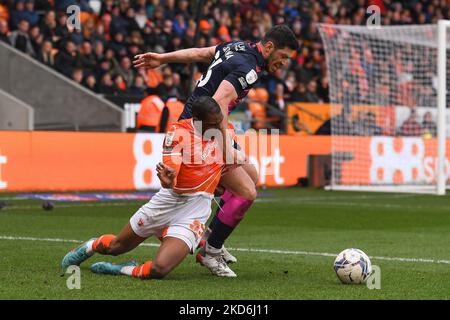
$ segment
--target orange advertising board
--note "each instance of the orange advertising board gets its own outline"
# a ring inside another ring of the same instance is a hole
[[[289,120],[287,126],[287,134],[292,135],[313,135],[322,125],[326,121],[330,119],[330,113],[331,109],[329,104],[295,102],[288,104],[287,113]]]
[[[156,189],[160,187],[155,168],[161,158],[164,135],[160,134],[100,133],[60,132],[15,132],[1,131],[0,136],[0,191],[41,191],[54,190],[59,191]],[[238,136],[238,143],[248,152],[250,159],[259,171],[259,185],[276,186],[284,186],[296,184],[298,179],[307,175],[307,155],[312,154],[329,154],[331,147],[329,137],[268,136],[263,135]]]
[[[126,189],[133,188],[132,176],[120,170],[124,164],[129,164],[134,161],[132,152],[124,152],[132,145],[133,137],[125,134],[117,133],[104,133],[100,134],[88,133],[56,132],[0,132],[0,154],[6,158],[6,163],[0,166],[0,180],[7,184],[6,190],[76,190],[91,189],[96,185],[106,190],[116,189],[118,184]]]
[[[388,137],[384,136],[376,137],[341,137],[335,136],[333,142],[334,156],[334,164],[340,161],[340,172],[339,179],[336,183],[342,185],[398,185],[402,184],[415,185],[428,185],[436,183],[437,140],[418,137]],[[447,139],[446,146],[445,172],[447,182],[449,182],[450,166],[450,139]]]
[[[303,136],[308,135],[314,135],[323,124],[331,118],[340,115],[342,111],[342,104],[326,104],[299,102],[289,103],[287,110],[288,119],[287,126],[287,134],[292,135],[299,135]],[[390,135],[394,133],[395,119],[395,108],[383,106],[371,105],[352,105],[351,108],[350,121],[358,121],[362,114],[370,112],[374,114],[377,125],[384,129],[386,135]]]

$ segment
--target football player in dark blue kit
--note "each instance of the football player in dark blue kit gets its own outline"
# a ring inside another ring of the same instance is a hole
[[[256,198],[256,183],[258,179],[256,168],[248,161],[244,153],[234,148],[228,138],[226,131],[228,127],[228,115],[234,108],[247,94],[249,90],[257,84],[263,70],[273,73],[288,62],[298,47],[298,43],[293,32],[286,25],[277,25],[268,31],[261,41],[256,43],[237,41],[225,43],[210,47],[185,49],[161,54],[151,52],[135,56],[134,64],[136,68],[156,68],[167,63],[190,63],[195,62],[210,63],[209,67],[198,82],[192,94],[187,101],[181,119],[192,118],[191,107],[193,101],[200,96],[212,96],[221,107],[224,117],[221,128],[223,140],[224,159],[229,163],[238,163],[240,166],[234,166],[223,175],[219,184],[225,189],[218,211],[211,222],[205,235],[206,243],[197,255],[197,260],[214,274],[219,276],[232,277],[237,275],[226,265],[238,261],[225,248],[223,244],[242,219]]]

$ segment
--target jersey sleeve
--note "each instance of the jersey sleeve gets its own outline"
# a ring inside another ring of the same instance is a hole
[[[248,88],[253,86],[258,80],[258,76],[256,70],[256,64],[241,61],[237,60],[239,61],[235,61],[229,65],[229,73],[225,76],[224,80],[226,80],[232,84],[235,89],[238,96],[240,96],[243,91]],[[229,60],[231,61],[234,57]]]
[[[168,130],[164,139],[162,157],[163,155],[163,163],[176,171],[176,176],[179,173],[181,166],[183,158],[183,150],[184,146],[183,141],[182,129],[174,125]]]
[[[215,53],[219,52],[225,47],[231,44],[233,42],[225,42],[221,43],[216,46]]]

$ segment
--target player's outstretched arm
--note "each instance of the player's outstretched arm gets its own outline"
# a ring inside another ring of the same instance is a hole
[[[136,68],[144,68],[149,69],[156,68],[164,64],[171,63],[183,63],[200,62],[209,63],[213,60],[215,53],[216,46],[210,46],[212,47],[200,48],[196,48],[184,49],[166,53],[158,54],[160,53],[149,52],[144,54],[136,55],[133,64]]]

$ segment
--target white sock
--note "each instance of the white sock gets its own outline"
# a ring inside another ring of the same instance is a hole
[[[133,266],[124,266],[123,268],[122,266],[121,273],[124,275],[132,276],[132,272],[135,267]]]
[[[221,253],[222,249],[218,249],[210,245],[208,244],[210,243],[206,243],[205,249],[206,251],[206,253],[213,255],[217,255]]]
[[[94,238],[93,240],[89,240],[87,244],[86,253],[91,254],[95,253],[94,252],[92,246],[95,240]]]

